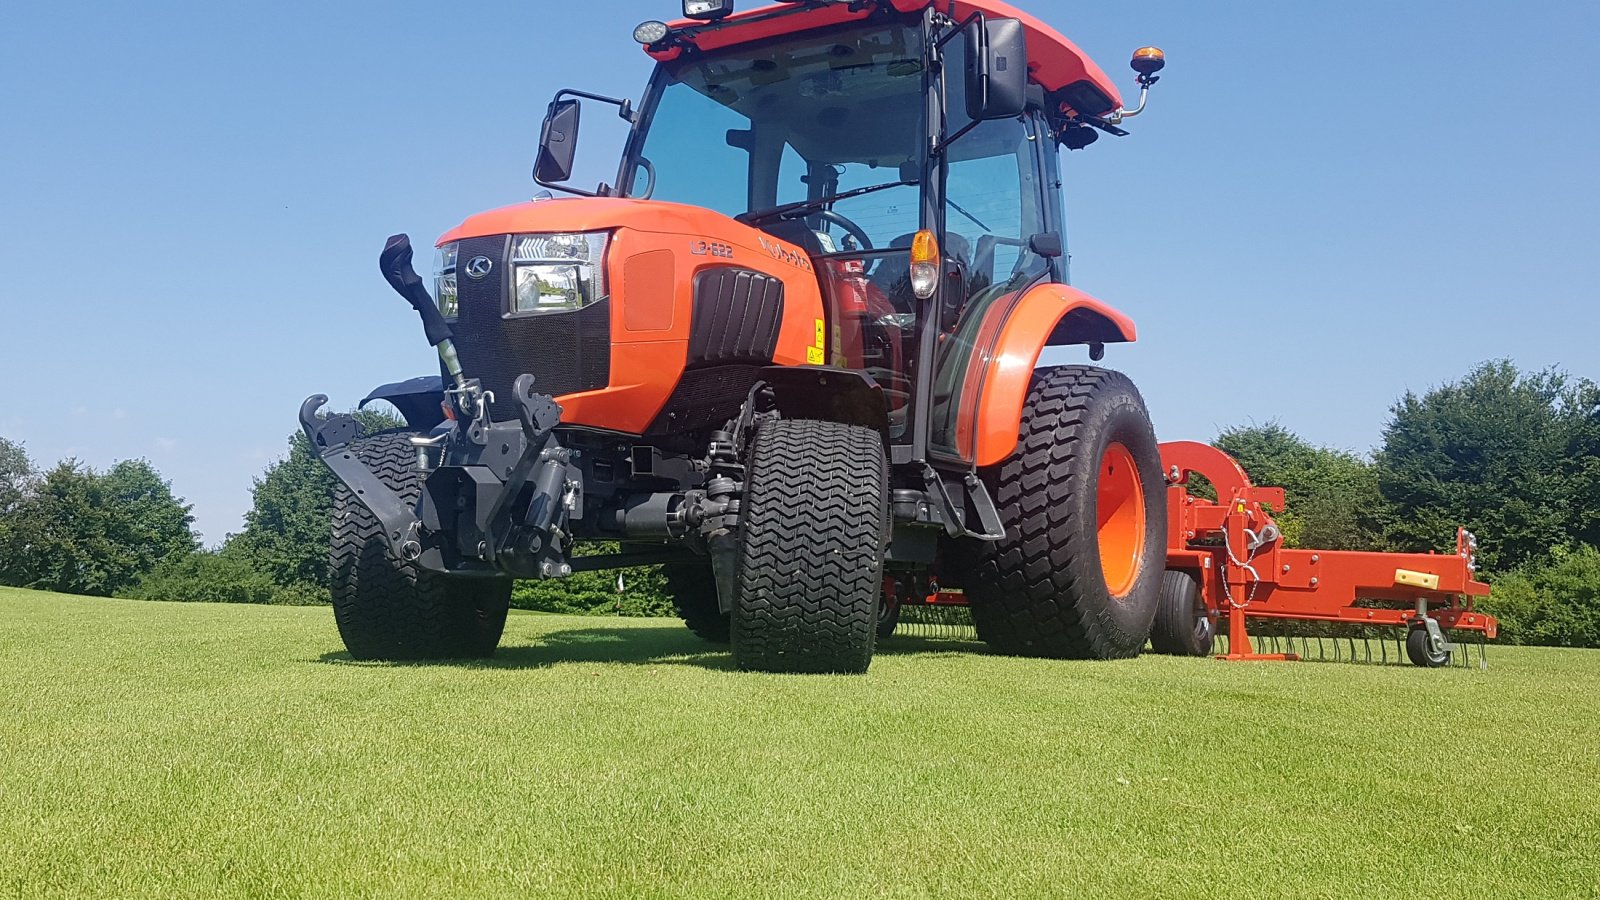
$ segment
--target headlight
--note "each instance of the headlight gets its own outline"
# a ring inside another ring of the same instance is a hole
[[[597,233],[517,235],[512,239],[513,313],[548,312],[581,309],[607,296],[604,263],[608,233]]]
[[[441,313],[446,319],[456,319],[459,311],[456,268],[457,264],[458,243],[450,242],[437,248],[435,272],[435,298]]]

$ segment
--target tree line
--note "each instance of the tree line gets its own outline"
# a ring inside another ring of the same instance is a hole
[[[1487,607],[1503,620],[1503,640],[1547,645],[1600,647],[1600,385],[1557,370],[1525,373],[1506,360],[1482,364],[1460,380],[1419,394],[1409,392],[1392,405],[1380,446],[1370,455],[1314,445],[1275,423],[1227,428],[1213,443],[1238,459],[1255,482],[1286,488],[1287,508],[1276,513],[1289,545],[1341,550],[1452,551],[1456,527],[1463,524],[1480,536],[1479,565],[1495,591]],[[327,549],[333,478],[298,431],[289,438],[288,453],[254,480],[252,504],[242,530],[212,549],[201,548],[192,531],[191,509],[145,460],[122,461],[102,473],[69,459],[40,472],[19,445],[0,437],[0,584],[64,592],[176,601],[295,604],[328,603]],[[617,573],[585,573],[560,581],[518,583],[513,602],[521,608],[580,614],[667,615],[672,612],[659,568],[644,568]],[[368,433],[401,426],[400,421],[376,412],[361,412],[362,426]]]

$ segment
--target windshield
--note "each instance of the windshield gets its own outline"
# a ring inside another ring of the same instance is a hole
[[[696,205],[734,216],[903,180],[918,181],[925,133],[921,30],[898,23],[851,29],[773,44],[757,45],[665,64],[658,75],[631,196],[643,196],[654,172],[653,199]],[[855,225],[855,229],[812,221],[825,238],[824,251],[889,247],[919,228],[920,190],[915,185],[901,185],[830,203],[832,211]]]

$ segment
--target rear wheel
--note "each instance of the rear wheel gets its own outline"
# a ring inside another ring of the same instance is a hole
[[[330,558],[332,595],[336,622],[345,646],[355,659],[487,658],[496,649],[507,617],[512,581],[505,578],[453,578],[423,569],[394,555],[375,515],[341,483],[335,487]],[[352,444],[355,455],[407,503],[415,503],[422,488],[414,450],[406,433],[381,433]]]
[[[726,644],[730,639],[730,616],[721,610],[717,596],[714,572],[710,561],[696,561],[663,565],[666,588],[677,613],[692,633],[707,641]]]
[[[1142,398],[1127,376],[1100,368],[1071,366],[1037,372],[1024,409],[1018,449],[1010,459],[984,473],[1007,531],[1005,539],[982,549],[966,590],[979,636],[998,652],[1028,656],[1103,659],[1137,656],[1149,637],[1165,566],[1165,491],[1157,445]]]
[[[865,672],[873,655],[882,585],[881,573],[887,534],[887,467],[882,437],[874,429],[825,421],[779,420],[762,424],[753,442],[741,513],[736,602],[732,619],[733,654],[740,669],[776,672]]]
[[[1212,652],[1214,641],[1214,626],[1202,599],[1200,583],[1187,572],[1171,570],[1164,573],[1157,609],[1152,627],[1150,642],[1153,650],[1158,653],[1186,656],[1206,656]]]

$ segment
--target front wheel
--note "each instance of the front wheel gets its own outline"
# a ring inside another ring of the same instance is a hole
[[[443,576],[397,558],[390,548],[378,518],[341,483],[335,487],[330,557],[332,597],[337,626],[348,652],[358,660],[402,660],[490,657],[498,645],[507,618],[512,581],[506,578],[464,578]],[[406,503],[415,504],[422,485],[408,433],[382,433],[352,444],[354,454]]]
[[[1143,400],[1126,375],[1094,367],[1072,366],[1040,370],[1035,375],[1023,412],[1018,449],[1009,460],[984,472],[1007,532],[1004,539],[983,549],[966,589],[979,637],[1000,653],[1055,658],[1111,659],[1136,656],[1149,638],[1165,567],[1166,498],[1158,448]]]
[[[865,673],[874,653],[888,525],[886,456],[882,437],[875,429],[826,421],[776,420],[761,425],[753,442],[742,505],[732,635],[734,660],[741,669],[775,672]]]

